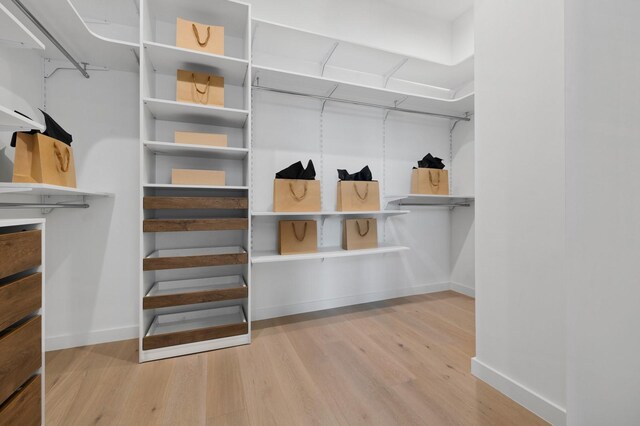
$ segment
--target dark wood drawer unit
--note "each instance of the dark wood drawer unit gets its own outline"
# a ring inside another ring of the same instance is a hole
[[[148,219],[143,221],[143,232],[174,232],[197,231],[237,230],[244,230],[248,229],[248,218],[205,218],[201,219]]]
[[[22,323],[17,324],[2,332],[0,336],[0,403],[4,401],[25,382],[41,368],[42,363],[41,340],[41,316],[36,316]]]
[[[4,234],[0,234],[0,278],[2,278],[37,267],[41,264],[42,253],[41,248],[41,230],[31,230],[27,231]]]
[[[42,273],[35,273],[5,284],[0,284],[0,330],[3,330],[9,326],[17,322],[40,309],[42,298]]]
[[[143,350],[157,349],[164,347],[197,342],[246,334],[248,333],[248,327],[242,306],[231,306],[227,307],[182,313],[159,315],[155,318],[147,334],[143,339]]]
[[[228,300],[242,299],[248,297],[248,290],[246,285],[242,276],[235,276],[215,277],[185,280],[159,282],[155,283],[143,300],[143,309],[155,309],[168,307],[213,302]]]
[[[42,424],[41,411],[41,377],[38,375],[31,378],[0,407],[0,425],[39,426]]]
[[[144,209],[227,209],[231,210],[240,209],[248,209],[248,199],[244,197],[174,197],[152,196],[146,196],[143,200],[143,205]]]
[[[244,264],[248,264],[248,256],[245,250],[239,247],[218,247],[214,248],[183,249],[167,250],[157,250],[149,256],[143,259],[143,271],[202,267]]]

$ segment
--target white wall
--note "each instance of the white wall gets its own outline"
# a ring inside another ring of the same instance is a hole
[[[475,5],[476,43],[475,81],[476,93],[476,304],[477,350],[472,372],[556,425],[564,422],[565,392],[565,323],[566,305],[564,268],[564,4],[555,0],[531,2],[512,2],[500,0],[478,0]]]
[[[568,423],[572,425],[640,425],[640,371],[638,367],[640,310],[640,225],[640,200],[638,196],[640,145],[640,51],[637,44],[640,39],[640,3],[634,0],[610,2],[591,0],[566,0],[566,20],[567,96],[566,100],[567,166],[567,248],[569,269],[567,319],[568,324],[567,391]]]
[[[347,40],[366,44],[375,47],[399,52],[443,63],[451,63],[453,59],[452,52],[452,26],[450,22],[429,17],[411,10],[393,6],[390,2],[384,2],[372,0],[327,0],[309,1],[287,0],[251,0],[253,18],[271,21]]]
[[[457,63],[473,55],[474,53],[474,12],[473,7],[454,20],[452,24],[452,41],[451,63]]]

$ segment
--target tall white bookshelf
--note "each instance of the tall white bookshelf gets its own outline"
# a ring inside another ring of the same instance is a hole
[[[140,301],[139,358],[142,362],[251,343],[251,308],[250,299],[251,277],[251,219],[249,202],[251,198],[251,20],[250,5],[228,0],[201,1],[141,0],[140,9],[140,235]],[[176,102],[176,72],[179,68],[218,75],[225,77],[225,107]],[[225,55],[216,55],[175,47],[177,17],[225,28]],[[226,186],[171,185],[171,168],[222,170],[226,172]],[[174,131],[186,131],[228,134],[227,148],[190,145],[175,145]]]

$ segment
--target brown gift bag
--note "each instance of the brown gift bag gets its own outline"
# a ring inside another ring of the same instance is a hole
[[[374,248],[378,248],[377,229],[377,220],[374,218],[365,218],[361,219],[345,219],[343,222],[343,234],[342,247],[346,250],[350,250]]]
[[[17,183],[40,183],[70,187],[76,188],[76,178],[74,160],[72,148],[64,143],[42,134],[17,133],[13,176],[12,182]]]
[[[310,253],[317,252],[317,222],[314,220],[284,220],[279,222],[279,251],[280,255]]]
[[[378,181],[339,181],[337,184],[337,211],[380,211],[380,206],[379,185]]]
[[[274,186],[273,206],[274,212],[317,212],[321,210],[320,181],[316,180],[284,179],[274,179]]]
[[[176,28],[176,46],[182,48],[206,52],[211,54],[224,55],[224,27],[220,26],[212,26],[186,20],[178,17]]]
[[[221,186],[225,186],[225,171],[209,170],[185,169],[172,169],[171,183],[177,185],[198,185]]]
[[[412,169],[411,184],[411,193],[416,194],[445,195],[449,195],[449,187],[448,170],[425,168]]]
[[[209,74],[183,70],[177,70],[176,100],[180,102],[184,102],[220,106],[224,106],[224,78],[222,77]]]

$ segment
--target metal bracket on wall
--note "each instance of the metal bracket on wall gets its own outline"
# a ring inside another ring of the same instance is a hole
[[[109,69],[105,67],[100,67],[92,66],[86,62],[82,62],[82,68],[86,71],[109,71]],[[49,74],[44,75],[45,80],[50,78],[59,71],[67,70],[71,70],[75,71],[77,69],[73,67],[55,67]],[[45,68],[47,63],[51,63],[51,59],[45,59]],[[135,50],[134,53],[135,55]]]
[[[335,42],[332,47],[328,53],[322,61],[321,68],[321,76],[323,77],[324,75],[325,67],[339,45],[339,42]]]

